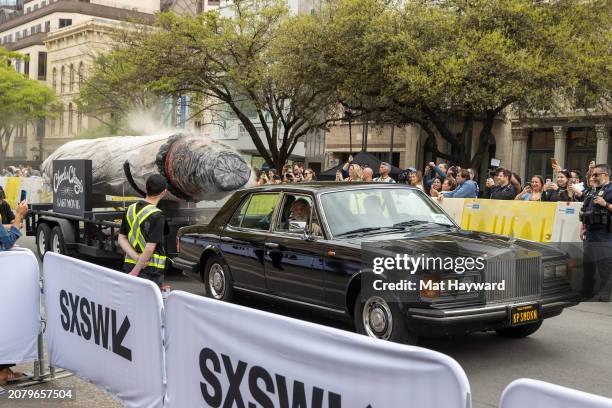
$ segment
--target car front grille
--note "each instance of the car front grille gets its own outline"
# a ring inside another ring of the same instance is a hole
[[[528,251],[522,251],[516,252],[512,252],[493,257],[487,260],[487,265],[485,273],[485,282],[495,283],[499,283],[505,280],[505,290],[491,290],[485,292],[485,298],[487,303],[521,302],[536,299],[540,297],[542,289],[541,266],[541,257],[538,252]]]

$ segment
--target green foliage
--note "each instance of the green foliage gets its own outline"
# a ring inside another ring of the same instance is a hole
[[[289,66],[320,86],[333,86],[340,100],[371,118],[388,123],[419,123],[430,135],[430,142],[435,143],[434,130],[453,146],[454,156],[438,154],[462,165],[477,166],[490,140],[493,121],[513,109],[520,115],[545,114],[583,108],[596,102],[604,109],[610,106],[612,57],[611,5],[611,0],[535,2],[531,0],[457,0],[437,1],[413,0],[397,3],[380,0],[339,0],[317,15],[301,17],[292,27],[294,42],[285,50]],[[466,147],[466,137],[475,123],[482,124],[481,143],[473,157]],[[448,127],[453,122],[464,122],[464,130],[458,135]]]
[[[96,70],[82,97],[84,106],[102,106],[96,101],[101,98],[94,94],[133,95],[143,91],[174,96],[191,95],[205,106],[222,104],[239,120],[251,137],[258,151],[272,167],[280,168],[290,156],[300,138],[312,130],[324,127],[330,121],[324,114],[325,110],[332,110],[335,105],[331,92],[314,87],[294,73],[284,69],[281,43],[285,38],[283,33],[290,18],[285,0],[265,0],[256,2],[236,1],[230,7],[231,17],[212,11],[195,16],[180,16],[170,13],[158,14],[155,29],[147,32],[134,32],[126,37],[119,47],[106,60],[107,68]],[[108,105],[109,112],[118,108]],[[104,66],[100,60],[96,67]]]
[[[54,93],[46,86],[34,80],[29,79],[14,70],[8,63],[10,59],[21,59],[20,55],[16,53],[11,53],[0,47],[0,167],[4,166],[3,161],[15,128],[41,119],[56,116],[58,109]]]
[[[95,59],[92,73],[85,81],[76,102],[79,110],[99,120],[107,129],[98,129],[93,134],[99,133],[108,135],[112,135],[126,129],[126,116],[129,112],[138,111],[143,111],[161,114],[163,108],[162,97],[148,88],[142,79],[142,71],[146,66],[136,66],[128,47],[120,47],[109,53],[100,55]]]

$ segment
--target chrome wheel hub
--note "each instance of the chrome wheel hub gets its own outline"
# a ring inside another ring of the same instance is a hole
[[[363,324],[367,335],[371,337],[387,340],[391,337],[393,325],[392,314],[389,306],[385,300],[379,297],[370,297],[364,305],[362,314]]]
[[[224,270],[222,266],[216,263],[211,266],[209,272],[208,285],[212,296],[216,299],[222,299],[225,293],[226,286]]]

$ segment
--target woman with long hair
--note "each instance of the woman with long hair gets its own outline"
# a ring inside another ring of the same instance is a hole
[[[363,180],[363,172],[362,167],[355,163],[351,163],[349,166],[348,170],[349,176],[347,180],[348,181],[350,182],[361,181]]]
[[[414,187],[416,187],[423,191],[424,191],[423,180],[422,172],[418,170],[415,171],[410,173],[409,176],[409,184]]]
[[[569,188],[571,176],[569,171],[564,169],[557,172],[557,183],[547,183],[544,187],[544,191],[542,197],[542,201],[547,201],[556,202],[560,201],[567,202],[573,201],[573,195]]]
[[[435,177],[432,181],[430,191],[430,196],[435,197],[437,197],[439,192],[442,190],[442,182],[440,178],[439,177]]]
[[[536,175],[532,177],[530,184],[525,187],[515,198],[515,200],[532,201],[542,201],[544,181],[541,175]]]

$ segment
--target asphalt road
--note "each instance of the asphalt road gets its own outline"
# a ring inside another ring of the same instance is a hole
[[[533,378],[612,398],[612,303],[584,303],[565,311],[561,316],[547,320],[539,331],[526,339],[514,340],[499,337],[492,333],[482,333],[439,339],[426,339],[419,345],[444,353],[456,359],[466,372],[471,385],[474,408],[487,407],[497,407],[500,395],[507,384],[518,378]],[[44,389],[73,388],[76,392],[76,400],[57,403],[21,401],[10,406],[21,407],[96,407],[103,408],[120,407],[121,404],[93,385],[73,376],[30,387]],[[352,331],[350,324],[335,321],[305,310],[267,302],[251,297],[238,297],[237,302],[243,305]],[[167,277],[167,282],[175,289],[204,294],[203,284],[178,274]],[[34,250],[33,238],[25,238],[19,244]],[[9,406],[9,401],[0,399],[0,406]],[[19,366],[23,370],[32,370],[27,366]]]

